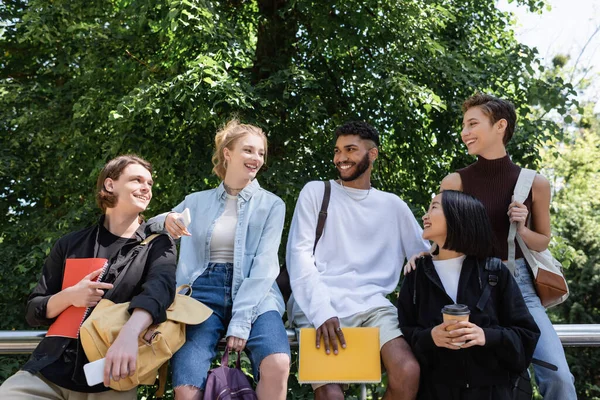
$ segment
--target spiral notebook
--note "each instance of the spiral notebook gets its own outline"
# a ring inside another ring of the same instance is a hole
[[[103,267],[103,271],[97,279],[101,279],[106,272],[108,264],[108,260],[104,258],[87,258],[83,259],[67,259],[65,265],[61,290],[74,286],[79,283],[85,276]],[[78,338],[79,329],[85,317],[89,307],[81,307],[69,306],[57,317],[55,321],[49,328],[47,332],[46,337],[54,336],[67,337],[75,339]]]
[[[316,330],[312,328],[303,328],[299,330],[299,358],[298,381],[302,383],[377,383],[381,381],[381,367],[379,337],[379,327],[362,327],[358,328],[343,328],[343,332],[347,346],[344,350],[340,345],[337,355],[333,354],[333,349],[329,355],[325,353],[324,344],[322,338],[320,348],[316,349]]]

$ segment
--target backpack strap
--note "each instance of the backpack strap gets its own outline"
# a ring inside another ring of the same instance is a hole
[[[417,278],[418,270],[421,268],[415,268],[415,269],[412,274],[413,276],[414,274],[413,280],[414,278],[413,287],[413,298],[412,296],[413,301],[413,305],[417,306],[416,305],[417,295]]]
[[[146,245],[148,244],[157,237],[161,235],[160,233],[155,233],[150,235],[146,238],[146,239],[141,242],[140,241],[140,245]]]
[[[319,213],[315,236],[315,240],[313,248],[313,256],[316,249],[316,246],[323,233],[325,223],[327,216],[327,211],[330,198],[331,189],[331,185],[330,181],[324,181],[325,189],[321,206],[321,209]],[[280,268],[280,272],[276,279],[276,282],[283,296],[286,305],[292,293],[289,274],[286,266],[285,265]]]
[[[113,283],[113,288],[108,290],[105,294],[104,298],[116,301],[117,300],[111,297],[117,290],[117,289],[128,273],[133,262],[127,262],[125,266],[118,274],[116,279]],[[145,249],[148,244],[156,238],[164,234],[161,233],[156,233],[148,236],[136,246],[129,251],[125,259],[134,258],[138,256]],[[141,279],[144,269],[145,268],[141,268],[134,271],[133,275],[132,275],[127,278],[129,282],[137,282]]]
[[[514,189],[513,200],[522,203],[527,199],[537,172],[531,169],[521,168],[521,170],[516,184]],[[517,223],[513,222],[510,226],[507,242],[508,242],[508,251],[507,266],[510,272],[514,275],[515,269],[515,239],[517,236]],[[528,249],[520,243],[523,253],[528,252]]]
[[[324,181],[325,187],[321,208],[318,216],[318,220],[316,229],[315,240],[313,248],[313,255],[315,251],[317,244],[321,237],[324,229],[325,222],[327,218],[327,211],[331,193],[331,185],[330,181]]]
[[[159,384],[157,389],[155,393],[155,398],[160,399],[164,397],[168,375],[168,362],[170,361],[166,360],[161,366],[158,371],[158,373],[159,379],[158,377]]]
[[[550,363],[536,358],[532,358],[531,363],[545,368],[554,371],[558,371],[558,367],[555,365]]]
[[[488,258],[485,265],[484,270],[487,275],[487,280],[488,284],[485,286],[476,306],[478,310],[483,311],[486,304],[488,302],[491,295],[491,290],[498,284],[499,280],[498,275],[492,272],[500,271],[501,267],[501,263],[499,259],[493,258]]]

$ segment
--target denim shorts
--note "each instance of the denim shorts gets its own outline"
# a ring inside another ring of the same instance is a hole
[[[206,321],[199,325],[186,326],[186,344],[172,357],[173,381],[173,387],[189,385],[204,389],[208,372],[211,364],[217,354],[217,346],[220,339],[225,336],[232,313],[232,285],[233,265],[229,263],[210,263],[201,276],[196,279],[192,286],[192,297],[203,303],[212,309],[213,313]],[[277,311],[269,311],[257,317],[252,326],[245,350],[251,362],[255,381],[259,381],[259,367],[263,359],[272,354],[283,353],[290,356],[290,348],[286,332],[281,317]]]

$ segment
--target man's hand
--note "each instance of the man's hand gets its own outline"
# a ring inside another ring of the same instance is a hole
[[[138,337],[149,327],[152,322],[152,317],[150,313],[140,308],[136,308],[119,333],[116,339],[107,352],[104,373],[104,385],[108,387],[110,383],[111,376],[114,381],[118,381],[134,374],[137,366],[138,344]],[[146,338],[145,336],[144,340],[151,341],[152,337]]]
[[[79,282],[75,285],[64,290],[69,292],[69,295],[71,300],[71,304],[76,307],[91,307],[96,306],[103,296],[105,292],[101,289],[110,289],[114,286],[110,283],[98,282],[92,281],[96,279],[101,273],[103,269],[99,269],[87,275]]]
[[[478,326],[468,321],[462,321],[457,323],[453,326],[453,330],[448,332],[451,338],[451,342],[464,343],[459,346],[461,348],[467,348],[478,345],[479,346],[484,346],[486,342],[484,333],[482,329]]]
[[[247,341],[247,340],[232,336],[227,337],[227,348],[228,346],[230,350],[237,352],[243,351],[246,345]]]
[[[104,372],[104,386],[109,387],[111,376],[114,381],[118,381],[134,374],[137,366],[138,340],[137,335],[124,327],[119,334],[117,338],[107,351]]]
[[[404,275],[406,275],[412,271],[416,270],[416,260],[421,257],[426,256],[431,254],[428,252],[421,252],[419,253],[414,255],[410,257],[410,258],[407,262],[404,267]]]
[[[333,349],[334,354],[338,354],[338,339],[341,344],[342,348],[346,348],[346,342],[343,333],[342,329],[340,326],[339,319],[336,317],[332,317],[324,322],[316,331],[316,347],[320,348],[321,337],[323,337],[325,346],[325,350],[327,354],[330,354],[330,342]]]

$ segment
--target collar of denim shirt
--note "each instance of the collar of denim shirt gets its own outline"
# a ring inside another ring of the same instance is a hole
[[[253,179],[238,195],[245,201],[249,201],[252,196],[260,189],[260,185],[257,179]],[[226,196],[226,193],[223,182],[221,182],[217,189],[217,195],[219,199],[224,200]]]

